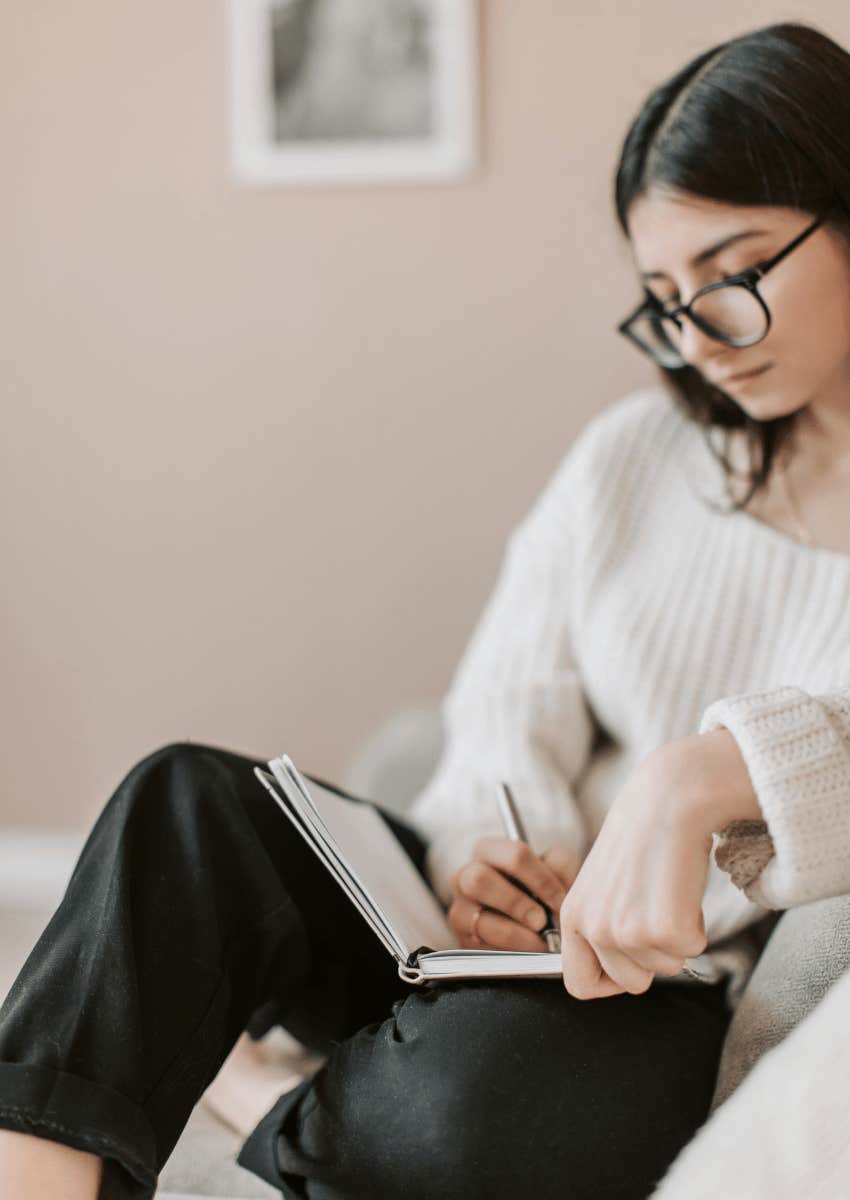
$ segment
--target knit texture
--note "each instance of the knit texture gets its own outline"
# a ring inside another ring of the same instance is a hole
[[[748,867],[730,874],[739,829],[717,836],[703,903],[709,950],[693,962],[730,976],[730,1003],[739,996],[759,946],[746,935],[767,911],[850,890],[850,555],[806,546],[745,512],[717,511],[725,498],[724,476],[701,431],[660,387],[638,390],[612,403],[584,426],[530,510],[510,535],[496,584],[469,639],[441,708],[447,740],[437,769],[414,803],[412,818],[430,842],[428,869],[437,892],[448,901],[451,873],[468,860],[479,836],[501,832],[495,795],[501,779],[512,783],[537,851],[557,842],[587,853],[627,775],[647,754],[663,743],[725,725],[737,740],[766,820],[758,845],[749,830]]]
[[[731,830],[732,864],[742,865],[741,855],[735,853],[735,839],[749,840],[748,861],[751,866],[753,853],[765,854],[763,870],[736,881],[755,902],[771,908],[784,908],[850,892],[850,688],[828,696],[814,696],[793,685],[758,693],[731,697],[712,704],[703,716],[700,733],[724,726],[733,734],[741,750],[766,823],[766,832]],[[773,853],[763,844],[769,839]]]

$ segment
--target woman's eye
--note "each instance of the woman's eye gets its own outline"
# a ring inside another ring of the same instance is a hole
[[[751,265],[747,264],[743,265],[736,271],[721,276],[722,279],[727,279],[734,275],[739,275],[749,270],[757,269],[761,271],[768,265],[768,260],[764,260]]]
[[[704,287],[712,283],[724,282],[743,273],[750,268],[743,266],[738,270],[720,274],[715,278],[707,281],[701,286]],[[681,304],[681,300],[678,293],[674,293],[670,298],[659,298],[658,302],[663,308],[668,310]],[[766,259],[753,265],[761,271],[768,265]]]

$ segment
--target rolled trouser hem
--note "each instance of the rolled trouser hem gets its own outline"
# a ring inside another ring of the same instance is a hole
[[[287,1152],[287,1141],[284,1129],[296,1115],[296,1110],[313,1086],[315,1075],[311,1074],[279,1098],[251,1133],[241,1148],[236,1159],[237,1164],[279,1189],[287,1200],[298,1200],[306,1195],[303,1167],[296,1154],[292,1162]]]
[[[96,1082],[50,1068],[16,1063],[0,1063],[0,1128],[43,1137],[115,1162],[121,1170],[116,1171],[112,1161],[107,1164],[111,1187],[109,1194],[119,1200],[147,1200],[154,1195],[158,1177],[155,1134],[143,1110],[121,1093]]]

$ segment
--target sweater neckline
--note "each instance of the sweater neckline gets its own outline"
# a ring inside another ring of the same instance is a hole
[[[782,544],[791,549],[810,555],[834,560],[850,568],[850,554],[827,547],[815,546],[810,546],[743,509],[731,513],[726,517],[738,518],[761,532],[770,539]]]
[[[733,509],[723,514],[723,520],[738,519],[740,529],[750,528],[752,534],[757,534],[785,549],[786,553],[795,551],[804,556],[810,556],[810,561],[820,560],[840,564],[850,570],[850,554],[826,547],[809,545],[772,525],[744,509]],[[729,501],[724,478],[717,462],[710,455],[701,435],[698,440],[700,450],[701,462],[704,466],[707,460],[714,484],[719,484],[722,501]],[[682,414],[677,414],[687,436],[693,438],[698,431],[696,425]],[[699,466],[694,461],[695,473],[699,476],[701,472]]]

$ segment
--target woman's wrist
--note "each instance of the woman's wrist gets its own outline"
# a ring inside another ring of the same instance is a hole
[[[705,834],[719,832],[733,820],[764,821],[764,817],[744,760],[735,738],[724,726],[710,732],[682,738],[659,747],[653,754],[660,760],[660,766],[670,789],[689,824]]]

